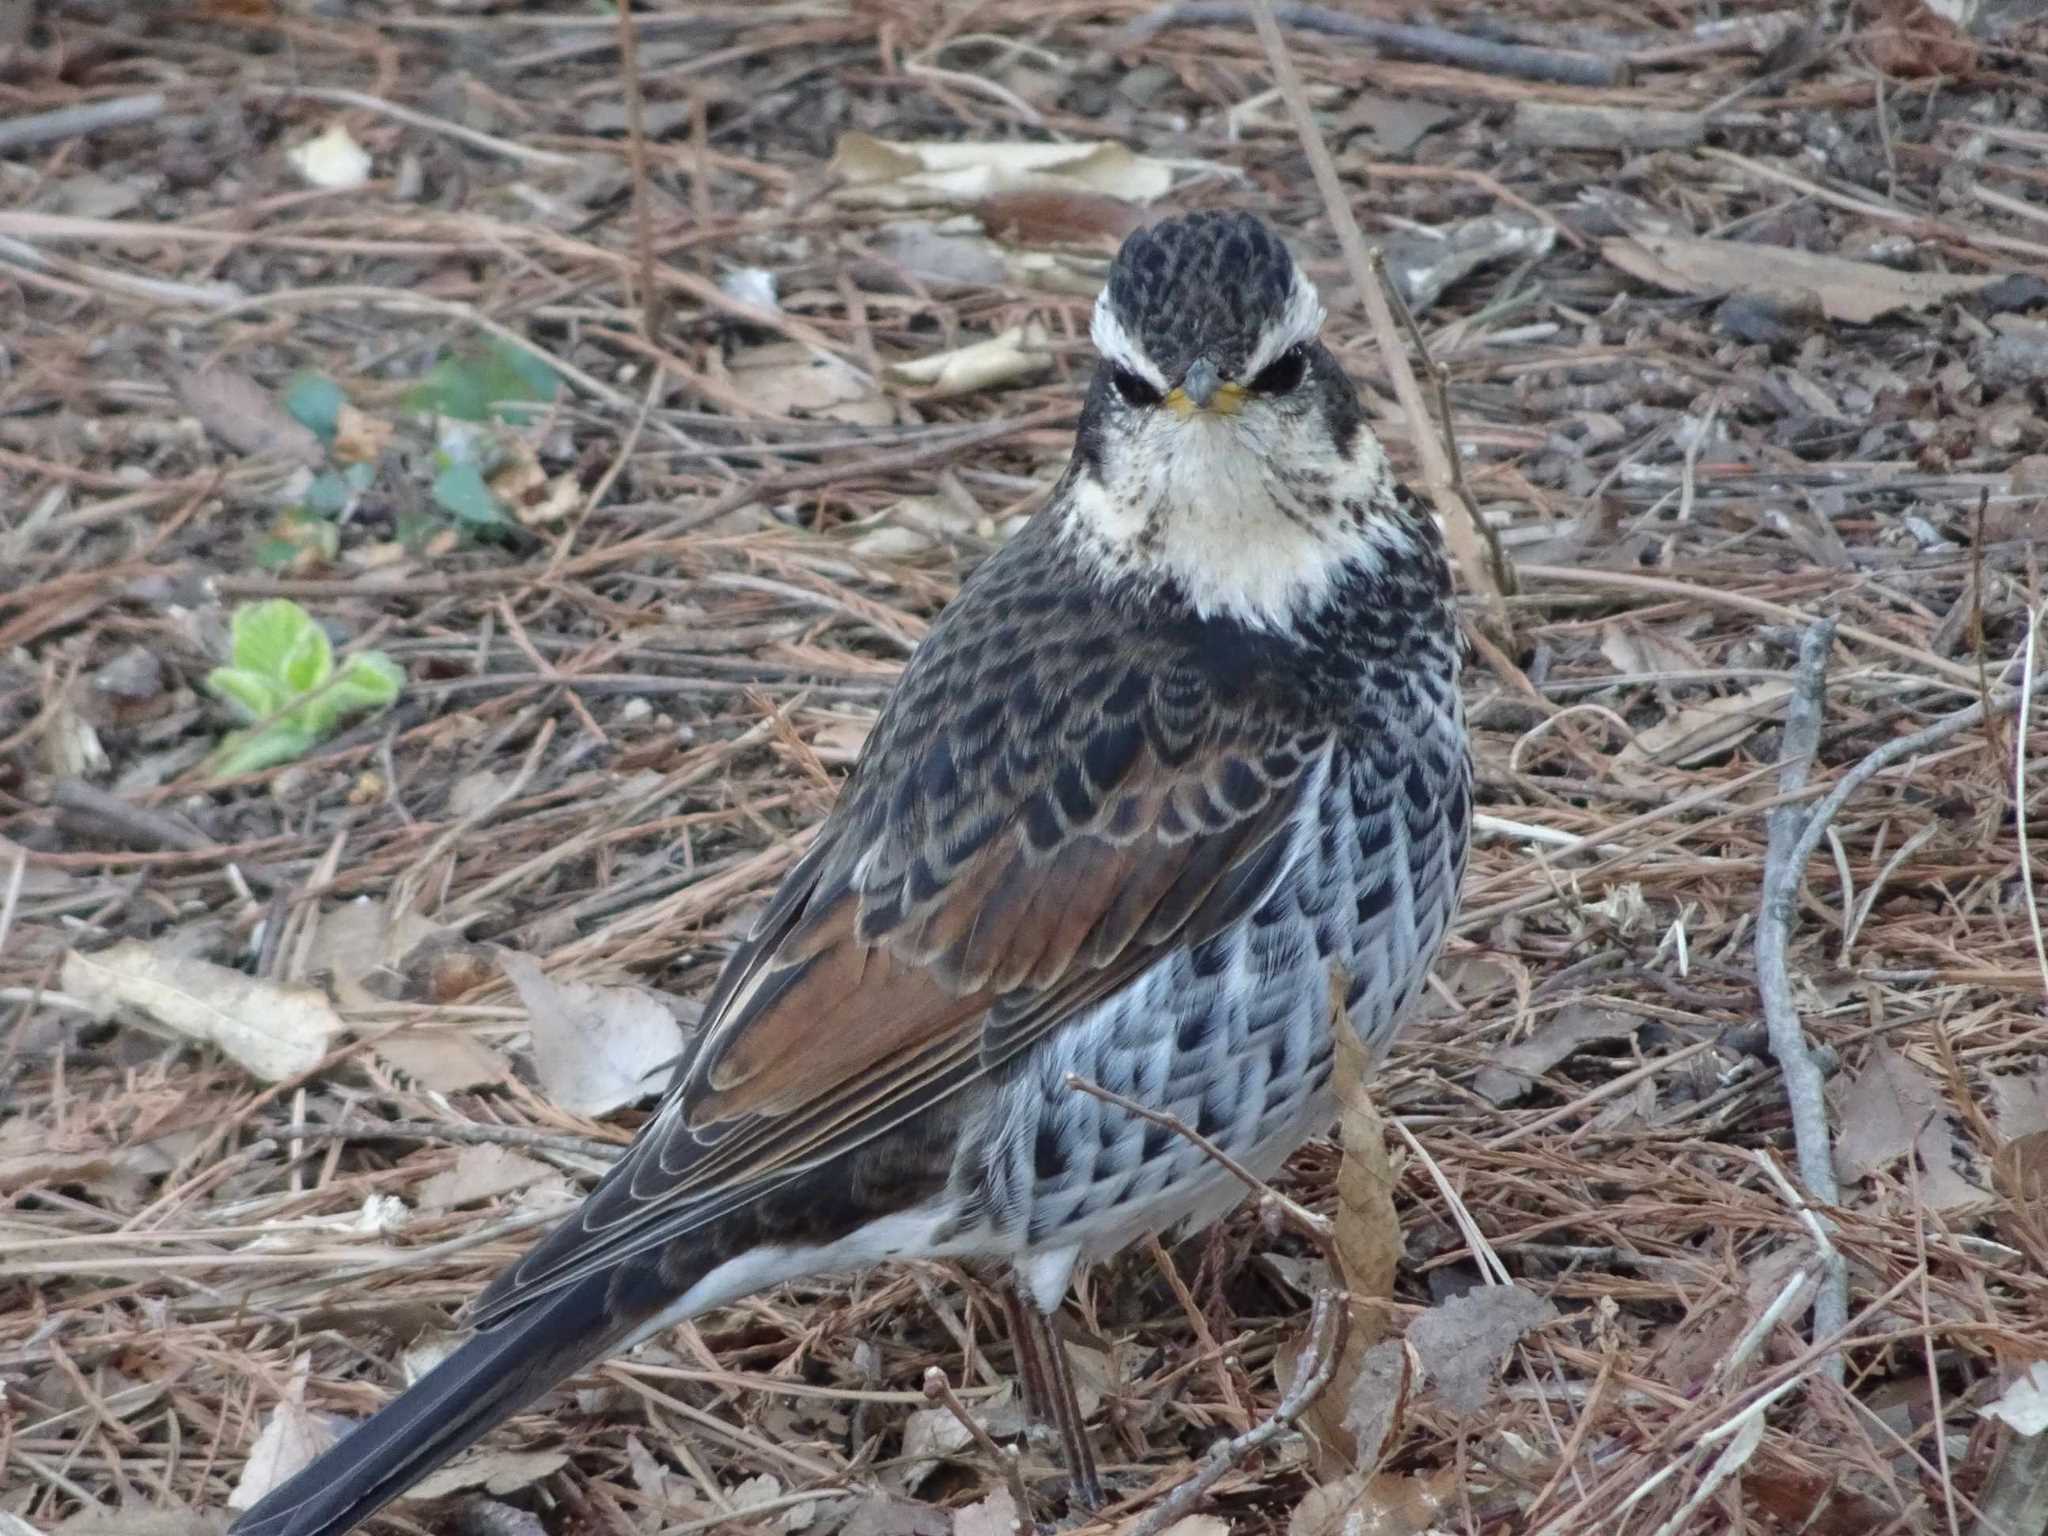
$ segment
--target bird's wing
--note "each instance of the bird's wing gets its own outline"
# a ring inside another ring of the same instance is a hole
[[[1038,1041],[1175,948],[1203,941],[1252,909],[1294,856],[1299,811],[1321,777],[1324,743],[1288,729],[1249,692],[1225,692],[1179,649],[1096,657],[1083,634],[1020,655],[954,638],[924,672],[914,662],[832,817],[726,968],[707,1006],[707,1025],[656,1115],[579,1211],[481,1296],[472,1315],[485,1326],[555,1288],[685,1233],[828,1158],[886,1132]]]

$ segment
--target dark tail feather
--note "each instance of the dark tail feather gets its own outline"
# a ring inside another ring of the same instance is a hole
[[[410,1485],[583,1366],[611,1350],[630,1331],[631,1323],[613,1316],[606,1302],[612,1274],[604,1270],[537,1301],[495,1328],[469,1340],[421,1380],[283,1485],[269,1493],[232,1525],[228,1536],[339,1536],[404,1492]]]

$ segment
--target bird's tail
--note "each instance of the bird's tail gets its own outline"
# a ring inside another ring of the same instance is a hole
[[[572,1373],[613,1349],[631,1328],[606,1306],[611,1272],[600,1271],[532,1303],[502,1323],[466,1342],[422,1379],[242,1515],[230,1529],[229,1536],[339,1536],[405,1491],[411,1484]]]

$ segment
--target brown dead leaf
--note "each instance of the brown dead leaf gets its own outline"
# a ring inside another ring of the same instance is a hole
[[[383,898],[364,897],[324,909],[320,914],[308,949],[304,974],[312,977],[327,976],[336,1003],[348,1010],[370,1009],[404,996],[406,961],[420,946],[452,931],[409,908],[393,914]]]
[[[1374,1464],[1393,1420],[1380,1414],[1397,1414],[1405,1398],[1406,1354],[1397,1344],[1390,1359],[1379,1346],[1392,1327],[1391,1314],[1380,1302],[1391,1296],[1404,1242],[1393,1198],[1394,1176],[1386,1148],[1385,1130],[1369,1090],[1371,1062],[1367,1049],[1347,1020],[1339,1018],[1333,1031],[1337,1056],[1335,1072],[1343,1153],[1337,1176],[1338,1203],[1334,1238],[1350,1312],[1350,1328],[1328,1386],[1303,1414],[1302,1425],[1316,1448],[1319,1467],[1333,1475]],[[1332,976],[1337,996],[1343,994],[1342,975]]]
[[[1936,1084],[1923,1071],[1898,1053],[1880,1044],[1835,1096],[1837,1120],[1842,1127],[1835,1153],[1838,1174],[1845,1182],[1857,1182],[1912,1152],[1922,1129],[1940,1099]]]
[[[559,982],[549,978],[531,958],[515,951],[501,950],[500,965],[531,1015],[535,1068],[541,1090],[555,1105],[577,1115],[598,1116],[662,1090],[664,1074],[683,1050],[685,1035],[668,1006],[654,993],[638,987],[603,987],[581,982]]]
[[[895,420],[895,406],[877,390],[874,384],[842,360],[795,343],[780,342],[736,352],[724,365],[730,389],[760,416],[775,418],[815,417],[868,426],[888,425]]]
[[[339,407],[336,419],[334,440],[329,451],[333,460],[339,464],[374,463],[380,459],[395,432],[394,424],[389,420],[371,415],[344,401]]]
[[[72,951],[63,962],[61,987],[106,1018],[126,1006],[177,1033],[216,1046],[262,1081],[276,1082],[313,1070],[325,1056],[343,1025],[325,995],[313,987],[281,985],[199,959],[170,954],[142,940],[128,940],[92,954]]]
[[[1995,275],[1902,272],[1885,266],[1782,247],[1647,233],[1630,238],[1607,239],[1601,245],[1603,257],[1634,277],[1674,292],[1703,296],[1737,292],[1783,307],[1816,309],[1830,319],[1866,324],[1901,308],[1924,308],[1982,289],[1998,279]]]
[[[1014,1499],[1006,1488],[998,1488],[985,1498],[958,1510],[953,1517],[953,1536],[1016,1536],[1021,1528]],[[1183,1536],[1228,1536],[1228,1529],[1224,1522],[1211,1519],[1210,1524],[1219,1528],[1213,1531],[1179,1531],[1188,1521],[1178,1522],[1168,1530]],[[1210,1517],[1193,1517],[1197,1520]]]
[[[1618,768],[1654,762],[1670,766],[1694,767],[1709,758],[1731,750],[1750,735],[1781,715],[1792,688],[1788,682],[1772,680],[1756,684],[1731,695],[1707,699],[1686,707],[1641,732],[1615,756]]]
[[[1006,243],[1023,246],[1079,245],[1114,248],[1128,234],[1145,222],[1145,217],[1133,204],[1115,196],[1075,190],[1036,190],[1027,188],[994,193],[974,209],[989,235]]]
[[[1704,670],[1707,663],[1699,651],[1689,643],[1664,629],[1618,618],[1601,625],[1601,652],[1620,675],[1639,677]]]
[[[440,1498],[468,1488],[480,1487],[493,1494],[507,1494],[525,1488],[557,1471],[568,1462],[568,1453],[560,1450],[531,1451],[487,1450],[452,1465],[441,1467],[413,1485],[404,1498],[414,1502]]]
[[[553,1169],[508,1147],[486,1144],[463,1148],[452,1167],[425,1180],[417,1190],[421,1208],[450,1208],[490,1199],[553,1176]]]
[[[2002,1140],[2008,1143],[2041,1131],[2048,1131],[2048,1067],[2038,1066],[2025,1075],[2005,1075],[1992,1077],[1989,1081],[1994,1123]]]
[[[1439,1396],[1455,1413],[1474,1414],[1487,1399],[1502,1361],[1525,1333],[1556,1316],[1554,1304],[1517,1284],[1481,1286],[1429,1309],[1411,1322],[1406,1339],[1415,1351],[1425,1377],[1435,1385]]]
[[[214,439],[239,454],[280,458],[309,467],[319,467],[326,454],[318,435],[287,412],[271,393],[246,375],[222,366],[196,371],[169,369],[169,379],[180,402]]]
[[[1449,1464],[1430,1474],[1355,1474],[1309,1490],[1290,1516],[1287,1536],[1421,1536],[1437,1528],[1456,1504],[1459,1468]]]
[[[1592,1042],[1631,1038],[1642,1021],[1638,1017],[1609,1009],[1575,1006],[1561,1010],[1530,1037],[1495,1053],[1493,1062],[1474,1074],[1473,1090],[1496,1105],[1511,1103],[1529,1093],[1536,1085],[1536,1078]]]

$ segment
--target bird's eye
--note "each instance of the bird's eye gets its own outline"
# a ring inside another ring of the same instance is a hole
[[[1117,391],[1126,403],[1135,407],[1153,406],[1162,403],[1163,393],[1142,376],[1130,369],[1118,368],[1113,371],[1112,381]]]
[[[1295,389],[1303,380],[1307,365],[1307,352],[1304,346],[1297,345],[1282,353],[1258,373],[1250,382],[1251,391],[1263,394],[1286,394]]]

